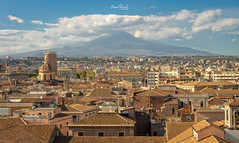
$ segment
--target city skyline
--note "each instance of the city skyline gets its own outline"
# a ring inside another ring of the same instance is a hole
[[[235,0],[231,0],[193,1],[184,0],[179,2],[175,0],[167,1],[157,1],[151,0],[146,2],[142,0],[138,1],[128,1],[124,0],[112,1],[103,1],[99,2],[94,0],[88,1],[33,1],[25,0],[21,1],[3,0],[0,4],[0,55],[55,48],[60,48],[67,46],[76,47],[94,39],[102,36],[119,32],[127,32],[133,35],[137,38],[163,42],[168,44],[187,47],[217,54],[230,55],[238,55],[239,51],[238,43],[239,37],[239,2]]]

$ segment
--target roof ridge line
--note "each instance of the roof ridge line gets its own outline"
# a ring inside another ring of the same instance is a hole
[[[154,92],[162,96],[164,96],[164,95],[156,91],[154,90],[156,89],[152,90]],[[159,89],[157,89],[164,93],[168,93],[164,91],[163,91]]]
[[[117,114],[117,116],[118,116],[123,119],[123,120],[127,122],[127,125],[129,123],[130,125],[130,122],[123,118],[121,115]]]
[[[25,124],[27,125],[27,122],[21,117],[20,116],[21,121]]]
[[[71,104],[69,105],[71,108],[77,109],[75,110],[79,111],[76,107],[72,106],[70,106],[71,105],[73,104]],[[76,103],[72,103],[74,104],[78,104]]]

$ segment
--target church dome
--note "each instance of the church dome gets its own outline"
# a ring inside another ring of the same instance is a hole
[[[39,69],[40,72],[54,72],[53,68],[48,64],[46,63],[42,65]]]

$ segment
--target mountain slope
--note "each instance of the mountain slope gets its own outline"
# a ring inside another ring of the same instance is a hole
[[[117,33],[112,35],[101,37],[97,39],[91,41],[82,46],[76,47],[70,47],[58,48],[46,50],[41,50],[30,52],[10,55],[10,56],[15,57],[38,56],[36,57],[42,56],[47,51],[53,51],[57,53],[59,57],[65,56],[68,57],[77,57],[90,56],[88,57],[97,56],[168,56],[175,55],[180,56],[185,55],[183,56],[192,55],[214,55],[212,54],[207,52],[196,50],[190,48],[174,46],[161,43],[157,42],[157,43],[149,41],[136,38],[130,34],[126,33]]]

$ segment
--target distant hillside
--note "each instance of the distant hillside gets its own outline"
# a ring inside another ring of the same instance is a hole
[[[15,54],[10,55],[10,56],[15,57],[26,57],[31,56],[31,57],[35,56],[38,57],[43,56],[46,51],[53,51],[57,53],[59,57],[65,56],[66,57],[83,57],[88,56],[86,57],[99,56],[170,56],[174,55],[179,56],[188,56],[201,55],[206,56],[215,55],[211,53],[185,47],[181,47],[169,45],[157,42],[153,42],[136,38],[130,34],[126,33],[118,33],[112,35],[101,37],[97,39],[91,41],[82,46],[76,47],[69,47],[59,48],[44,50],[39,50],[30,52]]]

